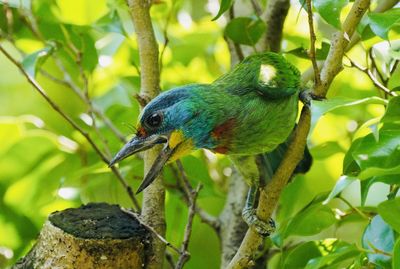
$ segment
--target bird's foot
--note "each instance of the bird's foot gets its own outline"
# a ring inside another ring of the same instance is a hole
[[[245,222],[250,226],[254,226],[254,227],[259,234],[263,236],[268,236],[274,232],[275,230],[275,223],[273,219],[269,217],[269,220],[265,222],[265,221],[260,220],[256,214],[256,209],[252,208],[245,208],[242,213],[242,216]]]
[[[314,94],[309,90],[302,90],[301,92],[300,90],[299,97],[300,99],[303,104],[309,107],[311,106],[311,101],[314,100],[321,101],[325,99],[324,97],[321,97]]]

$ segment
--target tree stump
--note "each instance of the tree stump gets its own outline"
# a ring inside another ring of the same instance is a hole
[[[15,269],[26,268],[54,269],[93,268],[99,269],[108,268],[119,268],[123,269],[134,268],[143,268],[145,265],[145,252],[148,247],[150,232],[133,216],[121,210],[120,206],[101,203],[93,203],[77,208],[73,208],[53,213],[49,216],[42,229],[36,243],[30,251],[24,258],[20,259],[14,267]]]

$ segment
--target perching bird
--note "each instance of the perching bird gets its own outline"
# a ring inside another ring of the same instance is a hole
[[[250,225],[254,225],[258,232],[268,235],[274,230],[274,224],[272,220],[267,223],[261,221],[256,217],[254,206],[256,193],[260,185],[260,168],[256,161],[257,156],[262,156],[261,163],[267,177],[272,177],[273,173],[279,164],[294,128],[297,115],[300,90],[300,72],[283,57],[279,54],[268,52],[247,57],[231,71],[210,84],[193,84],[180,87],[164,92],[147,104],[141,114],[136,135],[119,151],[111,162],[110,166],[133,154],[150,148],[157,144],[165,143],[165,146],[149,171],[138,190],[139,193],[150,184],[160,172],[165,163],[174,161],[196,149],[203,148],[222,154],[227,154],[241,173],[250,187],[246,205],[243,211],[244,220]],[[306,160],[297,168],[298,173],[307,171],[310,165],[310,155],[306,150]]]

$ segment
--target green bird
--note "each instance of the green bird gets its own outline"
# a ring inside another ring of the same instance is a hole
[[[264,174],[269,180],[277,168],[287,147],[296,122],[300,92],[300,74],[296,67],[291,64],[282,56],[275,53],[268,52],[250,56],[246,58],[231,71],[210,84],[192,84],[176,88],[162,93],[147,104],[141,113],[136,135],[119,151],[111,162],[110,166],[135,153],[146,150],[157,144],[166,144],[144,179],[138,190],[139,193],[150,184],[160,172],[166,163],[174,161],[196,149],[207,149],[219,154],[227,154],[250,187],[245,207],[243,211],[243,218],[249,225],[253,225],[260,234],[268,235],[273,231],[275,226],[272,219],[267,222],[263,222],[256,217],[255,208],[257,190],[264,185],[260,181],[260,169],[264,169]],[[296,172],[306,172],[311,164],[309,154],[306,149],[304,160],[298,166]]]

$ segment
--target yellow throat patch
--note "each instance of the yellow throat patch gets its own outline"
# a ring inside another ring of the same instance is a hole
[[[175,149],[173,155],[169,158],[168,163],[172,162],[178,159],[183,156],[190,154],[193,149],[194,149],[194,145],[192,139],[186,139],[182,131],[180,130],[176,130],[171,133],[168,143],[171,149]]]

